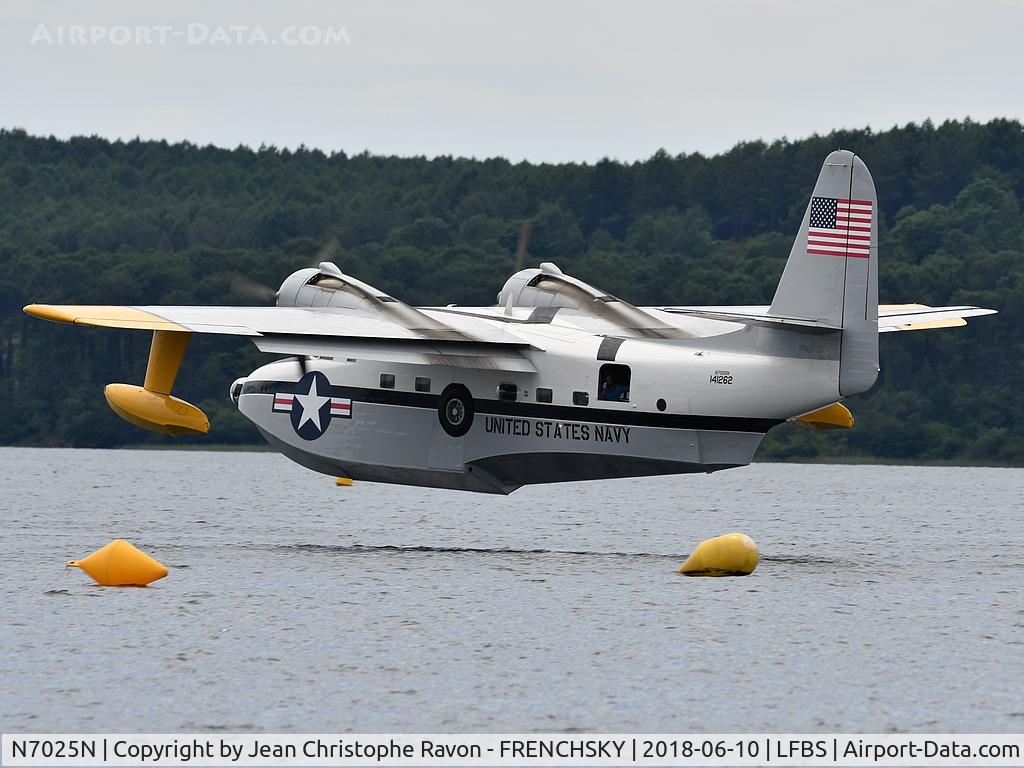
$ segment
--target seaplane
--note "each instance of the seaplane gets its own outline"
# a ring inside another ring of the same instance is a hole
[[[24,311],[38,318],[68,324],[151,331],[152,341],[143,385],[111,383],[103,391],[112,411],[138,427],[171,435],[207,434],[211,425],[203,411],[171,394],[192,333],[244,336],[263,352],[281,357],[230,384],[229,397],[275,450],[317,472],[358,480],[507,494],[527,484],[715,471],[749,464],[766,432],[779,424],[796,420],[819,429],[853,427],[853,416],[841,401],[871,389],[879,373],[879,334],[951,327],[996,311],[972,306],[882,305],[878,303],[878,207],[874,184],[865,163],[851,151],[837,150],[825,159],[770,306],[636,306],[563,272],[552,262],[514,272],[501,289],[494,307],[414,307],[347,274],[331,261],[291,273],[277,289],[275,306],[82,306],[31,304]]]

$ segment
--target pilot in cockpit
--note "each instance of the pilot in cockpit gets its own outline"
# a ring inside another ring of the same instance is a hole
[[[629,386],[616,382],[615,378],[610,372],[606,372],[601,381],[598,396],[598,400],[623,401],[628,401],[629,397]]]

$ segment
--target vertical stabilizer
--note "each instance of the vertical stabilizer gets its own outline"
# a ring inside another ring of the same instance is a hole
[[[839,392],[845,397],[865,391],[873,385],[878,374],[877,283],[877,199],[873,182],[865,164],[851,152],[839,149],[828,156],[823,165],[771,306],[769,313],[821,321],[842,327]]]

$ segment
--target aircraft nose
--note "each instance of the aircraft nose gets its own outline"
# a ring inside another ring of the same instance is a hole
[[[229,391],[229,396],[232,401],[237,407],[242,389],[246,381],[246,376],[235,380],[231,385]]]

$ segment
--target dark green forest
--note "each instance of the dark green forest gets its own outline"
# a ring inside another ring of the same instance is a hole
[[[153,141],[112,142],[96,137],[59,140],[0,130],[0,442],[11,445],[104,446],[198,442],[253,445],[260,438],[227,400],[228,384],[267,359],[242,340],[195,337],[175,391],[210,414],[213,432],[201,441],[166,438],[130,428],[106,407],[101,387],[110,382],[142,383],[150,334],[73,328],[34,320],[20,312],[26,303],[243,304],[229,288],[235,274],[276,287],[291,270],[308,265],[332,238],[342,246],[333,258],[344,270],[413,304],[490,304],[513,267],[517,234],[524,219],[532,222],[529,263],[554,259],[563,270],[637,304],[750,304],[770,301],[822,160],[834,148],[849,148],[864,157],[876,181],[880,208],[880,293],[883,303],[977,304],[1001,311],[961,329],[887,334],[881,338],[882,373],[874,391],[847,402],[858,422],[852,431],[820,433],[789,424],[773,429],[758,457],[764,459],[861,459],[1008,464],[1024,464],[1024,432],[1015,393],[1022,387],[1024,238],[1024,129],[1016,120],[911,124],[882,132],[850,130],[795,141],[745,142],[720,155],[656,153],[642,163],[534,164],[495,159],[400,157],[240,147],[233,150]]]

